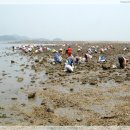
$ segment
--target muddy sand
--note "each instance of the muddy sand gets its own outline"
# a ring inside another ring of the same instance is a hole
[[[12,52],[11,49],[8,54],[7,51],[2,53],[0,58],[4,58],[8,57],[8,63],[12,68],[7,69],[5,68],[1,70],[0,80],[1,84],[0,97],[1,97],[0,110],[0,125],[31,125],[64,126],[76,126],[84,125],[88,126],[93,125],[130,125],[130,68],[129,64],[125,69],[116,68],[112,68],[112,64],[117,64],[117,59],[119,55],[124,55],[130,60],[130,44],[120,44],[112,43],[114,49],[105,53],[107,60],[103,63],[98,63],[98,58],[99,54],[95,53],[91,61],[83,64],[79,64],[75,66],[74,72],[70,73],[64,72],[64,63],[54,65],[46,62],[46,60],[40,61],[41,58],[47,59],[48,55],[52,56],[54,54],[50,52],[44,52],[40,54],[25,54],[20,51],[16,51]],[[77,45],[72,44],[73,53],[77,53],[77,47],[78,45],[82,46],[84,55],[90,44],[84,44],[82,42]],[[60,49],[62,45],[50,46],[50,48]],[[98,45],[99,47],[106,46],[106,43],[98,44],[91,44],[92,45]],[[127,51],[122,50],[125,46],[129,47]],[[10,82],[13,85],[9,85]]]

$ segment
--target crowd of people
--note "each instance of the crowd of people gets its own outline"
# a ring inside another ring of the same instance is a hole
[[[47,51],[49,51],[53,53],[53,59],[51,60],[53,63],[54,64],[62,63],[63,61],[64,55],[66,55],[65,67],[64,70],[68,72],[73,72],[74,70],[75,63],[76,64],[81,63],[85,63],[92,59],[93,58],[93,54],[97,53],[99,54],[99,58],[98,61],[101,62],[105,62],[106,60],[105,52],[109,50],[109,51],[113,50],[113,46],[111,45],[103,47],[96,46],[92,46],[88,48],[88,49],[84,55],[81,55],[82,49],[82,47],[78,46],[77,47],[77,54],[74,54],[73,56],[73,51],[71,47],[72,46],[68,46],[68,48],[66,50],[61,48],[57,51],[56,49],[52,49],[48,47],[46,47],[43,45],[22,45],[18,47],[17,48],[13,46],[12,48],[14,52],[15,49],[17,49],[21,50],[25,53],[27,53],[31,52],[36,54],[41,53]],[[128,64],[128,59],[124,58],[126,57],[121,56],[117,58],[119,59],[118,60],[120,68],[125,68]],[[128,49],[127,47],[123,49],[124,51]],[[64,45],[63,45],[64,47],[66,46]]]

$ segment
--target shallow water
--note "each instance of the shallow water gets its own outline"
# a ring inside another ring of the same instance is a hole
[[[21,103],[28,104],[29,107],[29,101],[31,106],[31,104],[35,104],[37,107],[38,103],[40,106],[40,99],[36,98],[32,103],[31,100],[28,100],[26,92],[26,88],[30,87],[31,84],[34,84],[31,86],[33,90],[34,88],[34,87],[38,86],[40,81],[42,80],[42,81],[46,80],[45,72],[44,71],[35,73],[35,71],[31,69],[31,61],[28,57],[20,55],[20,54],[17,49],[13,52],[11,48],[12,44],[4,44],[6,45],[0,44],[0,82],[0,104],[5,107],[10,105],[14,103],[14,102],[16,103],[23,104]],[[23,78],[23,81],[18,82],[18,77]],[[15,63],[11,63],[11,60],[15,61]],[[36,83],[31,83],[32,79]],[[11,98],[15,98],[14,100]],[[17,46],[19,46],[18,44]],[[33,79],[34,77],[34,80]]]

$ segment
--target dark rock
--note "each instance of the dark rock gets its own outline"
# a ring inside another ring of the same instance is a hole
[[[54,113],[54,109],[52,108],[47,108],[47,110],[45,111],[49,112]]]
[[[87,83],[86,79],[82,79],[82,84],[86,84]]]
[[[33,81],[32,79],[31,83],[35,83],[34,79]]]
[[[111,65],[107,63],[102,65],[103,70],[107,70],[111,68]]]
[[[47,90],[47,88],[43,88],[43,90]]]
[[[43,100],[41,103],[41,105],[45,105],[47,103]]]
[[[70,88],[70,91],[73,92],[75,90],[72,88]]]
[[[10,99],[14,100],[17,100],[17,97],[13,97]]]
[[[15,61],[11,60],[11,63],[15,63]]]
[[[1,75],[4,76],[8,74],[4,73]]]
[[[39,60],[37,59],[35,59],[35,62],[39,62]]]
[[[34,98],[36,94],[36,92],[31,92],[28,94],[28,98]]]
[[[116,80],[114,81],[120,83],[124,81],[124,78],[120,76],[116,76],[114,80]]]
[[[96,85],[97,84],[97,80],[93,80],[93,79],[89,81],[89,84],[92,85]]]
[[[34,123],[34,121],[32,120],[30,120],[30,123]]]
[[[78,121],[76,122],[81,122],[83,120],[80,118],[75,119]]]
[[[23,103],[20,105],[25,106],[27,105]]]

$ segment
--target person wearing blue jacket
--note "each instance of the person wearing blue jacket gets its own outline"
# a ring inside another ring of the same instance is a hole
[[[62,61],[60,54],[56,51],[55,50],[54,57],[54,62],[57,63],[61,63],[61,59]]]

